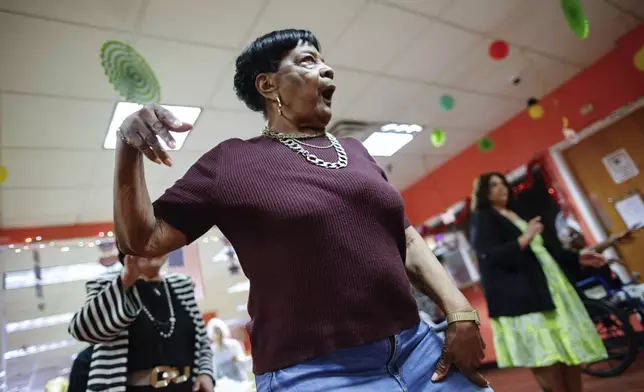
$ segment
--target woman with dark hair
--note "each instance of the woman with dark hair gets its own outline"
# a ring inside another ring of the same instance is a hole
[[[169,131],[180,132],[192,129],[161,106],[147,107],[127,118],[119,129],[114,183],[116,232],[120,243],[128,252],[151,258],[193,242],[216,224],[235,248],[241,267],[250,281],[248,308],[252,321],[248,324],[258,391],[391,391],[486,390],[487,381],[475,370],[485,353],[476,313],[413,227],[405,220],[403,200],[361,143],[354,139],[339,140],[324,131],[331,118],[331,105],[334,89],[334,71],[325,63],[316,37],[307,30],[278,30],[253,41],[237,59],[234,84],[238,97],[252,110],[263,114],[267,123],[260,136],[247,140],[233,139],[222,142],[204,155],[153,205],[146,189],[143,167],[144,157],[171,166],[170,158],[160,145],[158,137],[172,147],[175,142]],[[420,318],[410,287],[410,280],[440,305],[450,320],[444,352],[442,342]],[[461,371],[449,372],[453,365]]]
[[[201,314],[195,302],[194,285],[190,277],[180,274],[161,275],[161,268],[168,257],[143,258],[119,253],[119,259],[124,266],[120,275],[100,277],[87,283],[87,301],[70,321],[69,332],[75,339],[94,344],[89,363],[89,373],[86,391],[169,392],[213,392],[212,353]]]
[[[582,390],[580,364],[604,359],[607,355],[604,345],[578,294],[562,270],[560,264],[579,268],[583,265],[597,267],[605,265],[604,257],[592,251],[573,252],[563,249],[560,243],[546,243],[541,234],[544,228],[540,216],[519,216],[513,209],[512,193],[505,177],[499,173],[487,173],[480,176],[475,183],[472,198],[472,207],[476,215],[471,239],[477,254],[482,282],[492,323],[497,363],[500,368],[513,367],[530,367],[543,388],[553,392],[578,392]]]

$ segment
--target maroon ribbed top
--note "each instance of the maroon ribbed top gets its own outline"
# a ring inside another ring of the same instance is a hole
[[[383,172],[359,141],[352,139],[341,139],[350,161],[344,169],[328,169],[313,165],[287,147],[272,139],[258,137],[247,141],[236,139],[225,141],[201,157],[154,205],[157,216],[186,234],[191,243],[214,225],[218,226],[236,250],[242,269],[251,282],[248,305],[251,321],[248,326],[251,342],[255,373],[259,374],[283,368],[336,350],[379,340],[414,326],[420,321],[404,266],[406,252],[404,206],[400,193],[388,183]],[[304,147],[321,158],[333,163],[337,159],[336,150]],[[319,137],[305,142],[321,146],[329,146],[327,138]],[[207,285],[217,285],[217,276],[204,276]]]

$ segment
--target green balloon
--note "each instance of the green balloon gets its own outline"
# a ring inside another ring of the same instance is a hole
[[[481,139],[480,139],[478,143],[478,148],[482,151],[487,152],[491,151],[494,147],[494,143],[493,142],[489,137],[485,137]]]
[[[570,28],[575,35],[582,40],[587,38],[589,33],[589,22],[584,13],[580,0],[561,0],[561,7],[567,22]]]
[[[447,94],[440,96],[439,101],[440,107],[446,111],[450,111],[454,106],[454,99],[451,95]]]
[[[432,145],[436,147],[440,147],[444,145],[446,141],[446,137],[445,132],[438,128],[436,128],[432,131],[431,136],[431,141]]]

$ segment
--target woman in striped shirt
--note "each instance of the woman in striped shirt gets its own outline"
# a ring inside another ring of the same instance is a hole
[[[177,274],[160,275],[160,269],[167,257],[147,259],[119,254],[119,260],[125,265],[119,276],[103,277],[87,282],[87,300],[71,321],[68,332],[75,338],[95,345],[91,360],[87,391],[134,392],[156,391],[171,392],[197,391],[212,392],[214,383],[212,371],[212,353],[201,314],[197,306],[194,295],[194,284],[188,276]]]

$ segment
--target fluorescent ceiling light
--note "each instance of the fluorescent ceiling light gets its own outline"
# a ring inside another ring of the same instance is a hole
[[[413,139],[413,135],[422,131],[423,127],[416,124],[403,124],[392,123],[381,126],[380,130],[370,135],[363,143],[364,146],[372,156],[390,157]]]
[[[103,146],[106,149],[115,149],[116,145],[117,137],[116,133],[119,127],[127,117],[143,107],[141,105],[129,102],[118,102],[114,111]],[[166,105],[161,105],[165,108],[173,112],[180,121],[194,125],[201,112],[202,109],[198,107],[193,107]],[[173,149],[168,148],[164,141],[159,139],[162,146],[167,150],[180,150],[191,131],[179,133],[170,132],[176,142],[176,147]]]
[[[377,157],[375,156],[387,157],[391,156],[412,140],[413,136],[410,134],[396,133],[374,132],[363,143],[364,146],[372,156]]]
[[[5,327],[7,333],[10,333],[29,330],[63,324],[68,324],[73,317],[74,313],[63,313],[65,314],[60,314],[24,320],[16,322],[7,323]]]

